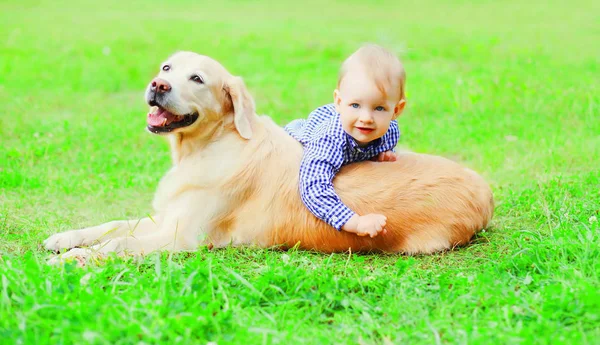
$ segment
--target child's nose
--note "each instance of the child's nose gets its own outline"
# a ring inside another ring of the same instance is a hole
[[[363,111],[360,116],[359,119],[361,122],[365,123],[369,123],[373,122],[373,118],[372,114],[368,111]]]

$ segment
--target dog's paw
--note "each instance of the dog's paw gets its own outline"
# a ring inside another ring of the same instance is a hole
[[[92,257],[100,255],[95,250],[87,248],[74,248],[62,254],[56,255],[49,259],[47,262],[50,265],[58,265],[73,260],[77,262],[77,266],[81,267],[86,265],[86,264]]]
[[[70,249],[83,244],[84,240],[83,236],[76,230],[67,231],[55,234],[47,238],[43,243],[44,247],[48,250],[56,252],[66,249]]]

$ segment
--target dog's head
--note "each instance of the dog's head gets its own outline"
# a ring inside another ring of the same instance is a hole
[[[252,120],[255,115],[254,101],[248,92],[241,78],[232,76],[223,66],[211,58],[190,52],[177,52],[161,65],[159,74],[148,85],[145,96],[147,102],[151,107],[147,119],[147,129],[154,134],[177,133],[193,133],[202,131],[203,126],[211,124],[220,124],[224,126],[231,124],[243,138],[250,139],[252,135]]]

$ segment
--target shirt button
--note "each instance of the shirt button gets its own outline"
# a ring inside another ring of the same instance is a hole
[[[338,217],[337,216],[333,216],[332,219],[333,221],[337,221],[338,219]]]

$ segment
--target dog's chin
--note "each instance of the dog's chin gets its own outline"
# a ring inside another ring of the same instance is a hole
[[[157,134],[161,134],[170,133],[174,131],[188,127],[195,123],[199,116],[198,113],[193,113],[182,115],[175,114],[157,105],[152,109],[147,118],[147,130],[152,133]]]

